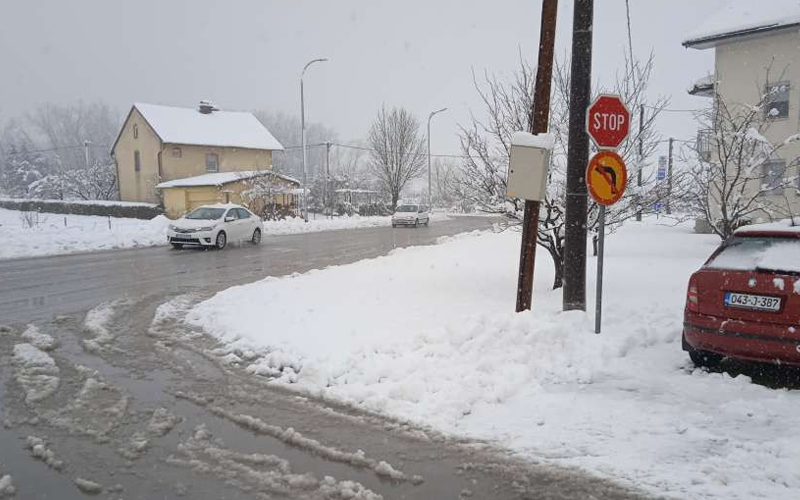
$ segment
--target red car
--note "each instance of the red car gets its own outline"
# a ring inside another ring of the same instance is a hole
[[[701,269],[692,275],[689,282],[684,320],[683,347],[697,366],[712,365],[727,357],[762,362],[800,366],[800,227],[792,227],[786,222],[756,225],[738,230],[714,252]]]

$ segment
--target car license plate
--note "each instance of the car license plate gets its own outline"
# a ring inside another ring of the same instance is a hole
[[[776,312],[781,308],[782,298],[776,297],[747,294],[732,292],[725,292],[724,305],[728,307]]]

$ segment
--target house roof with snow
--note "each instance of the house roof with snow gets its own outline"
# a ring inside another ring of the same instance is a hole
[[[299,186],[300,182],[292,177],[270,171],[258,170],[250,171],[223,172],[213,173],[209,173],[197,176],[167,181],[160,183],[156,186],[157,189],[172,188],[198,187],[205,186],[215,186],[217,187],[234,182],[251,179],[262,176],[271,176]]]
[[[688,34],[682,43],[687,48],[705,49],[713,47],[719,43],[731,39],[746,36],[750,36],[780,30],[800,27],[800,1],[794,0],[761,0],[757,2],[752,0],[733,0],[717,12],[706,19],[704,23],[693,32]]]
[[[283,146],[252,113],[246,112],[222,111],[212,107],[205,114],[197,109],[141,103],[134,103],[131,110],[136,109],[159,137],[163,143],[223,147],[266,150],[284,150]]]

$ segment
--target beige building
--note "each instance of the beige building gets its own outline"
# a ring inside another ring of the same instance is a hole
[[[167,200],[156,187],[165,182],[217,173],[267,171],[272,170],[272,152],[283,150],[283,146],[251,113],[220,111],[208,102],[201,102],[197,109],[138,103],[133,105],[112,148],[112,155],[115,160],[121,200],[164,204],[167,213],[176,214],[181,210],[191,208],[194,202],[190,200],[181,205],[167,205]]]
[[[234,203],[246,206],[259,215],[266,218],[282,215],[285,210],[296,206],[296,194],[301,182],[288,176],[268,171],[246,171],[211,173],[159,183],[156,187],[162,195],[165,211],[168,217],[175,218],[199,206],[220,203]]]
[[[723,105],[743,107],[763,103],[757,124],[761,134],[774,146],[800,132],[800,8],[795,2],[792,6],[782,2],[734,2],[705,21],[704,25],[684,40],[683,45],[688,48],[700,50],[713,50],[715,58],[713,73],[695,83],[689,94],[724,101]],[[800,214],[800,186],[798,166],[800,155],[800,141],[790,143],[777,149],[772,157],[759,166],[761,178],[747,186],[753,194],[764,191],[760,196],[768,210],[777,212],[777,216],[791,212],[796,215]],[[705,152],[713,163],[715,156],[713,150],[715,141],[709,140],[714,128],[698,133],[698,149]],[[753,222],[771,218],[775,213],[762,212],[753,215]],[[715,100],[711,108],[718,111],[720,103]]]

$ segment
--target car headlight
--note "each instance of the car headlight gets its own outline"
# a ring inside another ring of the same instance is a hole
[[[169,230],[176,231],[177,229],[178,228],[174,225],[171,224],[168,226]]]
[[[197,231],[202,232],[208,231],[212,231],[214,228],[213,226],[209,226],[207,227],[202,227],[197,229]]]

